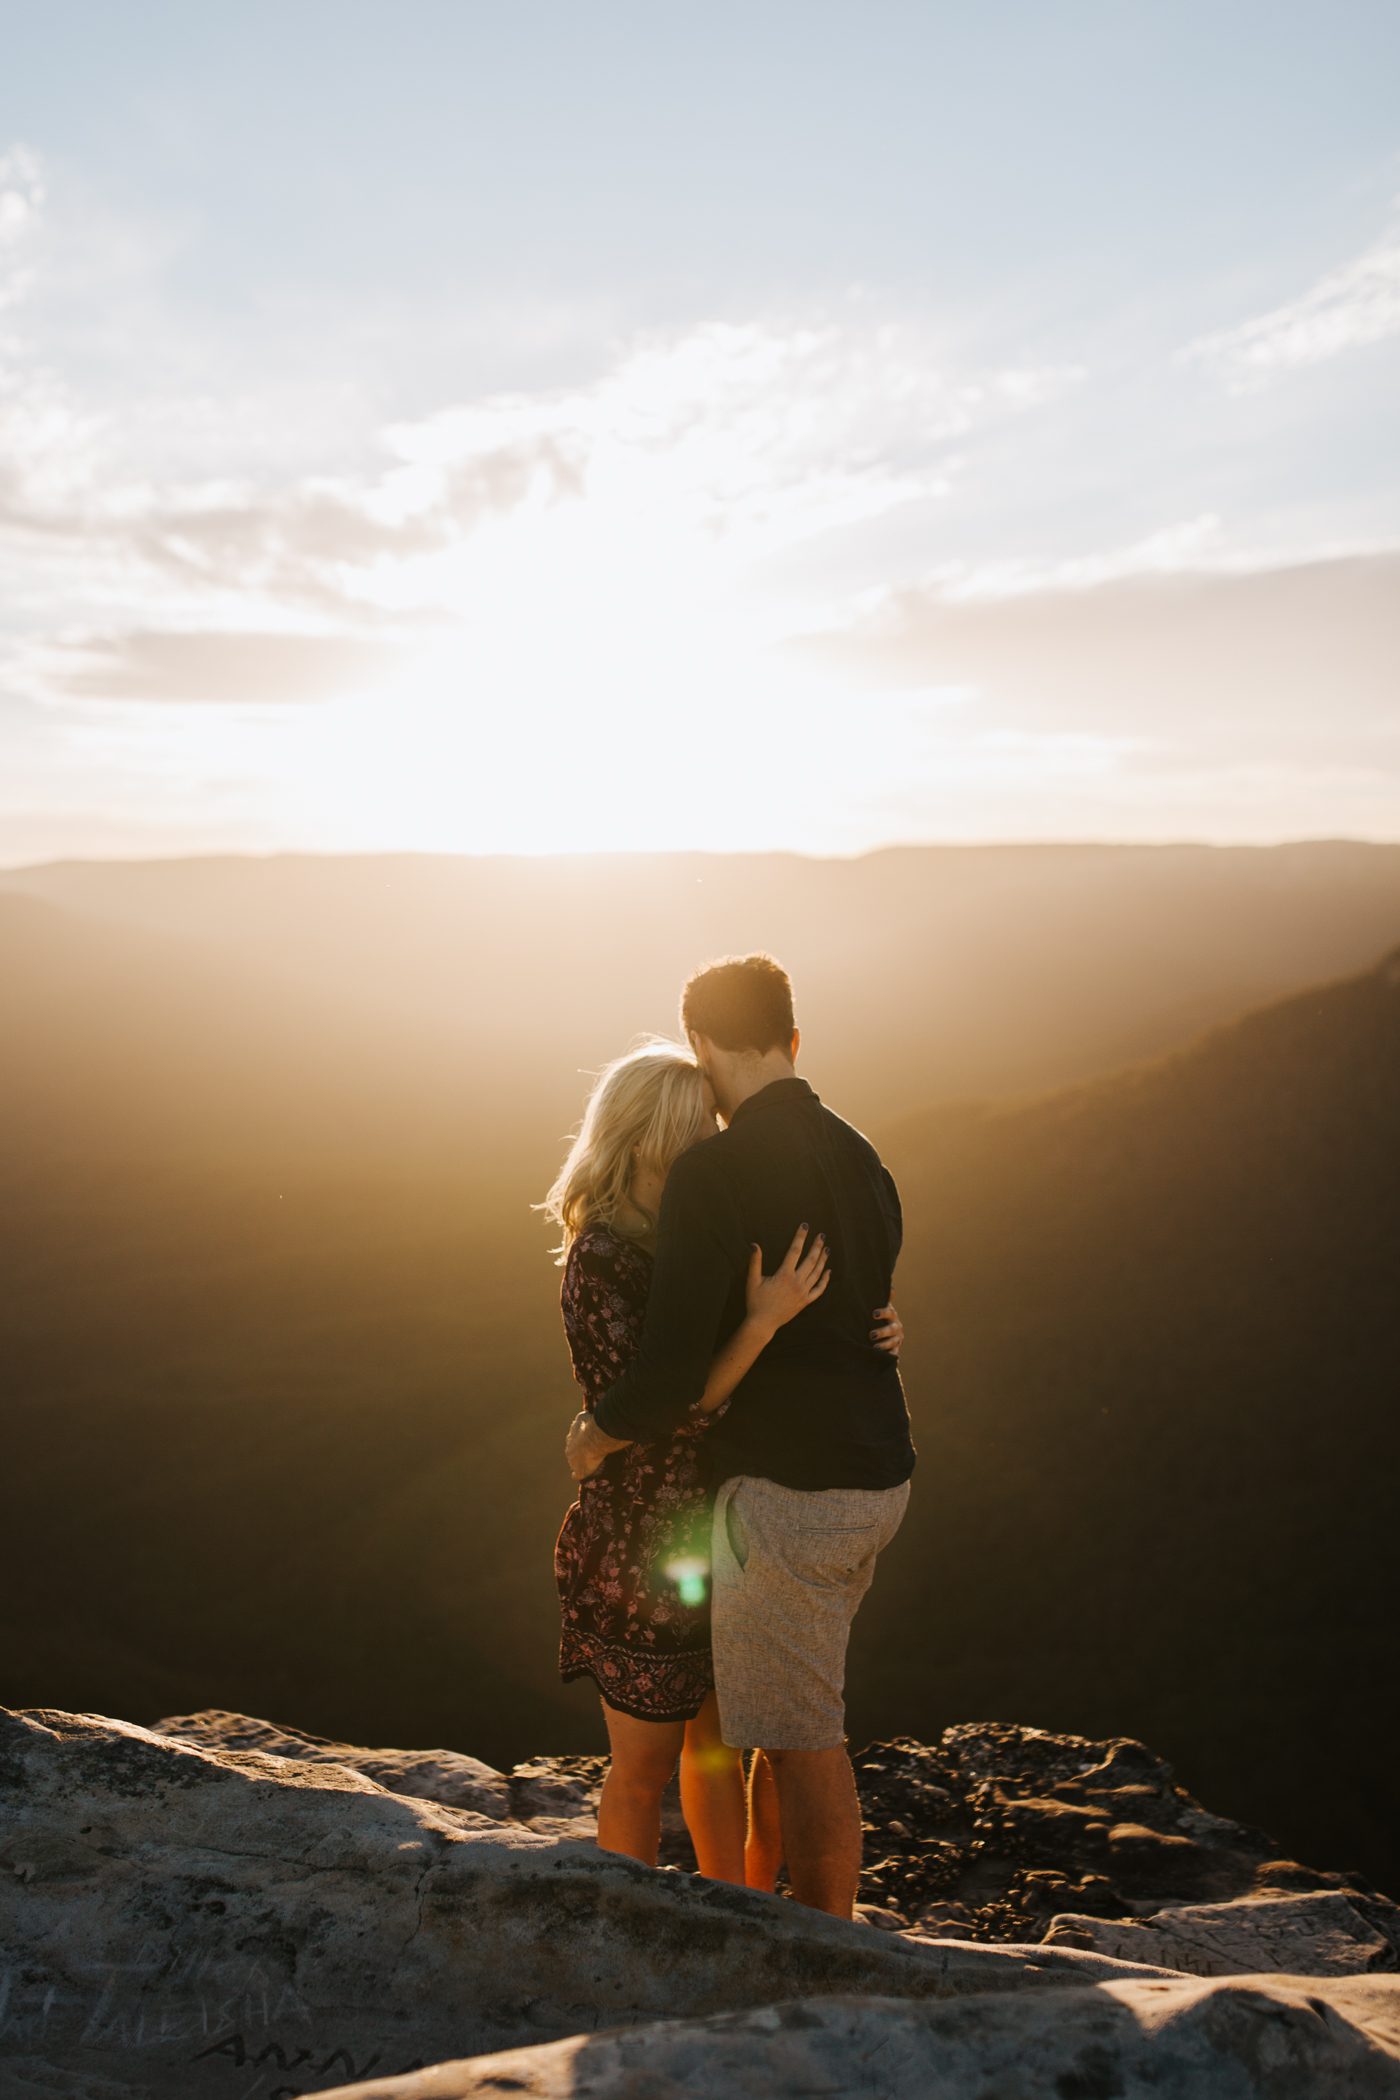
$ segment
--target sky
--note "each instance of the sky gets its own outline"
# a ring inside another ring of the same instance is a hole
[[[845,854],[919,840],[1400,838],[1400,17],[1391,0],[982,0],[714,0],[703,10],[662,0],[243,0],[237,9],[91,0],[0,1],[0,861],[240,850],[538,852],[665,847]]]

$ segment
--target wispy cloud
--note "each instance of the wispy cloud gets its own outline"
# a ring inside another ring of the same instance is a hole
[[[50,651],[47,684],[77,698],[178,703],[247,705],[311,700],[362,687],[394,663],[397,651],[366,640],[300,634],[135,632],[95,638],[80,646]]]
[[[1269,315],[1191,346],[1232,384],[1203,390],[1177,361],[1190,326],[1175,319],[1150,344],[1013,317],[978,332],[870,292],[787,312],[632,330],[561,351],[534,388],[425,386],[396,414],[353,378],[316,401],[267,354],[269,337],[225,369],[164,279],[154,242],[108,240],[107,222],[45,227],[44,168],[20,151],[0,163],[0,625],[2,745],[18,852],[40,851],[26,809],[55,809],[52,850],[72,850],[74,808],[109,809],[186,846],[197,807],[210,840],[511,850],[645,843],[853,850],[896,837],[1103,834],[1189,832],[1200,781],[1220,775],[1218,835],[1232,835],[1227,774],[1290,740],[1289,783],[1241,788],[1242,829],[1253,836],[1299,828],[1311,775],[1350,726],[1355,774],[1306,823],[1334,829],[1395,827],[1393,572],[1351,562],[1310,577],[1306,557],[1393,545],[1392,511],[1297,506],[1289,466],[1252,497],[1244,452],[1269,414],[1233,392],[1400,327],[1400,235]],[[130,355],[146,314],[163,363]],[[1380,400],[1390,382],[1373,359],[1366,383]],[[85,315],[111,316],[97,350]]]
[[[826,661],[859,689],[955,689],[997,705],[1005,719],[1042,734],[1070,724],[1086,733],[1146,738],[1178,753],[1194,744],[1209,758],[1222,737],[1241,755],[1302,738],[1316,763],[1348,734],[1393,766],[1400,757],[1400,553],[1235,572],[1144,565],[1065,588],[1062,578],[1038,590],[954,594],[938,588],[892,594],[844,633],[814,636],[797,646],[814,661]]]
[[[1133,578],[1171,576],[1227,569],[1233,565],[1221,517],[1207,513],[1162,529],[1125,547],[1100,550],[1060,560],[1024,558],[945,566],[925,579],[924,590],[945,603],[989,601],[1049,593],[1087,592],[1107,583]],[[904,603],[906,592],[869,593],[864,603],[850,609],[861,615],[878,617],[885,603]],[[1246,556],[1236,565],[1251,569],[1259,564]]]
[[[1232,329],[1201,337],[1189,345],[1184,355],[1211,364],[1237,386],[1255,385],[1278,373],[1317,364],[1400,332],[1400,229],[1387,235],[1350,263],[1324,277],[1303,296]]]
[[[39,159],[23,145],[16,145],[0,157],[0,308],[17,303],[27,292],[31,281],[27,266],[26,246],[37,231],[46,192]]]
[[[637,601],[691,604],[775,554],[946,491],[961,441],[1034,414],[1083,378],[1079,369],[1025,364],[979,370],[946,355],[929,327],[857,319],[820,327],[772,321],[697,325],[622,342],[608,368],[586,384],[480,398],[359,436],[380,466],[331,473],[277,473],[278,431],[262,429],[254,471],[200,478],[173,460],[156,473],[131,471],[140,450],[122,424],[148,417],[149,403],[93,409],[17,339],[4,346],[0,404],[0,530],[30,632],[70,645],[95,636],[96,658],[62,674],[58,691],[133,695],[132,678],[168,691],[149,638],[168,627],[177,652],[191,631],[259,636],[300,628],[321,637],[465,621],[499,626],[508,607],[533,620],[546,590],[557,622],[582,612],[592,642],[606,623],[635,624]],[[4,222],[31,252],[41,230],[42,172],[30,155],[9,156]],[[176,433],[189,403],[165,402],[165,428]],[[116,631],[138,637],[118,663],[107,640]]]

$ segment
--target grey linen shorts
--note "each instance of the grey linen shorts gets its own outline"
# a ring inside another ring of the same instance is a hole
[[[872,1581],[877,1554],[892,1540],[906,1511],[910,1483],[884,1490],[796,1491],[763,1478],[740,1476],[725,1481],[716,1498],[712,1550],[712,1644],[722,1737],[733,1748],[820,1750],[842,1744],[845,1732],[844,1682],[850,1623]]]

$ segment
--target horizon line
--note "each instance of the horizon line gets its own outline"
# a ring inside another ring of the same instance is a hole
[[[1400,848],[1400,839],[1328,834],[1263,841],[1180,837],[1146,840],[1093,837],[920,840],[886,842],[848,852],[816,852],[790,847],[623,847],[509,851],[411,847],[325,848],[291,846],[203,849],[139,854],[62,854],[34,860],[0,860],[0,882],[12,876],[62,868],[147,867],[236,862],[264,864],[276,861],[454,861],[539,863],[551,861],[788,859],[816,863],[864,861],[893,854],[1078,851],[1132,853],[1183,852],[1269,853],[1305,849],[1358,849],[1383,851]]]

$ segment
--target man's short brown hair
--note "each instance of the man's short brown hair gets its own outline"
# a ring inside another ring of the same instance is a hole
[[[686,1036],[703,1035],[724,1050],[766,1052],[776,1047],[788,1053],[795,1027],[790,979],[779,963],[766,953],[722,958],[695,971],[682,989],[681,1020]]]

